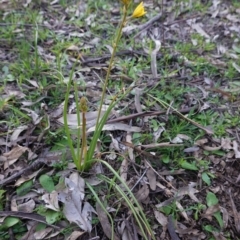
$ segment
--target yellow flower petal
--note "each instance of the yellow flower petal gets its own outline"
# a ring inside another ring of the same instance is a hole
[[[133,18],[137,18],[142,16],[146,14],[143,4],[143,2],[141,2],[136,8],[133,13],[132,16]]]

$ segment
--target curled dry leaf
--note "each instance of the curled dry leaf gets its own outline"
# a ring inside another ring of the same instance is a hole
[[[43,195],[42,198],[42,200],[46,203],[45,207],[51,209],[55,211],[59,211],[60,210],[58,202],[58,194],[55,190],[53,191],[49,194],[48,193]]]

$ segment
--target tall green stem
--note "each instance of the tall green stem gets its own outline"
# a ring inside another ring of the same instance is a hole
[[[125,6],[123,8],[123,18],[120,25],[119,30],[115,39],[113,43],[113,49],[110,60],[109,67],[108,67],[106,76],[105,81],[103,88],[103,91],[101,97],[100,105],[99,109],[98,114],[96,125],[97,127],[100,119],[102,107],[104,100],[106,91],[108,84],[109,78],[113,63],[117,48],[117,46],[122,34],[122,30],[126,22],[127,14],[127,10]]]

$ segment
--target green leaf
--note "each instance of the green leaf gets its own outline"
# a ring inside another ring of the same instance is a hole
[[[215,194],[211,192],[208,192],[207,195],[206,199],[208,207],[218,204],[218,200]]]
[[[196,163],[190,163],[184,160],[183,161],[182,160],[180,164],[183,169],[192,170],[198,170],[198,167],[194,164]]]
[[[30,180],[26,182],[25,182],[21,185],[18,187],[16,191],[18,196],[23,196],[27,194],[31,189],[32,185],[33,187],[33,182],[34,181]]]
[[[202,175],[202,179],[209,187],[211,183],[211,179],[210,178],[206,172],[203,172]]]
[[[6,191],[4,190],[0,190],[0,201],[2,199],[4,194]]]
[[[233,45],[233,49],[235,52],[240,54],[240,47]]]
[[[54,183],[51,177],[45,174],[43,175],[41,175],[39,179],[39,181],[41,185],[46,191],[50,193],[55,189],[54,184]]]
[[[204,225],[204,230],[208,231],[209,232],[214,232],[215,230],[215,228],[214,227],[210,225],[206,225],[205,227]]]
[[[46,224],[42,223],[38,223],[36,226],[36,231],[39,231],[44,229],[48,226]]]
[[[168,155],[163,155],[162,160],[165,164],[168,164],[170,161],[170,159]]]
[[[223,228],[224,225],[221,213],[219,212],[221,211],[218,211],[213,214],[214,216],[217,220],[221,228]]]
[[[169,215],[170,214],[172,210],[171,206],[164,206],[160,208],[160,211],[167,215]]]
[[[19,218],[13,217],[7,217],[3,220],[5,221],[0,225],[0,229],[7,229],[15,225],[16,224],[20,221]]]
[[[48,224],[52,224],[58,221],[62,218],[62,216],[61,212],[56,212],[52,210],[47,210],[45,215],[46,219],[46,221]]]

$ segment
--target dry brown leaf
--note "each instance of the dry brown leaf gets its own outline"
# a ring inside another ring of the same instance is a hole
[[[128,155],[131,161],[134,162],[135,162],[135,160],[133,148],[129,147],[127,147],[128,151]],[[132,144],[132,133],[128,132],[127,133],[126,138],[126,142],[130,142],[128,143]]]
[[[114,232],[113,234],[112,231],[112,227],[109,221],[108,217],[106,213],[98,203],[96,205],[96,209],[98,216],[98,218],[100,222],[103,229],[103,231],[108,238],[111,239],[112,239],[112,233],[114,237],[113,239],[119,240],[119,239]]]
[[[41,121],[43,118],[43,116],[41,116],[34,111],[28,108],[20,108],[25,111],[26,111],[28,115],[32,118],[32,121],[34,125],[38,125]]]
[[[228,226],[229,218],[229,214],[227,209],[223,207],[220,207],[220,210],[222,214],[224,226],[223,225],[223,229],[226,229]]]
[[[103,172],[102,164],[99,162],[98,162],[94,164],[90,170],[90,176],[87,178],[85,178],[85,182],[86,180],[90,185],[95,186],[101,183],[104,180],[102,180],[95,175],[100,174],[104,173]]]
[[[120,151],[119,142],[118,143],[117,139],[114,138],[112,134],[109,134],[110,138],[111,136],[112,143],[111,141],[112,148],[110,149],[113,149],[117,151]]]
[[[220,211],[220,207],[219,204],[215,204],[215,205],[208,207],[204,213],[200,215],[202,216],[201,217],[207,218],[209,221],[212,221],[212,217],[215,212]]]
[[[140,98],[143,92],[143,89],[137,88],[138,87],[134,88],[135,96],[134,100],[136,109],[138,113],[142,112],[142,107],[140,102]]]
[[[74,231],[73,231],[69,237],[68,236],[67,240],[76,240],[86,232]]]
[[[16,142],[17,141],[20,134],[27,129],[28,129],[28,126],[26,125],[22,125],[24,126],[20,126],[15,129],[10,138],[11,143],[12,142]]]
[[[18,205],[18,211],[22,212],[31,213],[33,212],[36,204],[35,204],[34,200],[31,199],[28,201]]]
[[[190,198],[196,202],[200,202],[194,194],[200,192],[194,188],[191,184],[187,185],[189,186],[183,187],[177,190],[176,195],[176,196],[180,196],[189,195]]]
[[[39,102],[41,102],[44,98],[45,100],[45,97],[41,97],[39,98],[35,101],[34,102],[30,101],[22,101],[21,104],[26,107],[32,106],[38,103]]]
[[[51,209],[55,211],[59,211],[60,210],[58,202],[58,194],[55,190],[50,193],[45,194],[42,196],[42,200],[46,203],[45,207]]]
[[[95,125],[96,124],[96,120],[98,115],[98,111],[93,111],[91,112],[87,112],[85,115],[88,128],[89,127],[91,127]],[[78,114],[67,114],[67,118],[68,126],[72,127],[76,127],[78,126],[77,115]],[[61,117],[57,119],[58,122],[62,124],[64,124],[64,120],[63,117]],[[101,111],[101,118],[104,115],[105,111]]]
[[[155,131],[153,133],[154,139],[154,141],[156,144],[161,135],[165,130],[166,129],[162,126],[160,127]]]
[[[47,228],[37,231],[34,233],[34,236],[36,240],[41,240],[46,238],[53,230],[52,228],[48,227]]]
[[[125,156],[124,159],[121,164],[120,169],[120,176],[122,179],[122,180],[126,182],[128,173],[128,160]]]
[[[235,204],[232,197],[231,190],[228,191],[229,194],[231,205],[234,218],[235,227],[238,233],[240,233],[240,216],[239,212],[238,212]]]
[[[149,183],[151,190],[155,191],[156,189],[156,175],[152,168],[148,168],[146,175],[149,181]]]
[[[235,158],[239,159],[240,157],[239,145],[238,145],[237,141],[234,140],[232,143],[233,145],[233,149],[235,154]]]
[[[189,221],[188,215],[187,214],[183,207],[180,203],[181,202],[177,201],[175,203],[177,207],[179,210],[180,214],[184,217],[186,221]]]
[[[66,188],[65,190],[59,193],[59,200],[64,203],[64,207],[63,212],[66,218],[71,222],[75,222],[82,230],[86,231],[91,232],[92,228],[92,212],[96,212],[95,211],[91,205],[87,202],[83,202],[84,197],[85,193],[84,192],[84,188],[85,184],[83,179],[79,176],[79,173],[72,173],[69,178],[65,178],[65,182]]]
[[[200,146],[201,146],[207,143],[208,141],[208,139],[206,138],[202,139],[200,139],[195,142],[195,145]]]
[[[149,189],[147,185],[148,184],[144,184],[138,191],[139,192],[135,193],[135,195],[136,199],[140,202],[144,202],[147,198],[149,195]]]
[[[210,36],[203,30],[202,25],[201,27],[199,23],[194,23],[196,24],[191,24],[191,26],[195,31],[196,29],[196,32],[200,34],[202,36],[208,39],[210,39]]]
[[[3,154],[4,157],[6,157],[6,161],[4,163],[4,169],[6,169],[11,165],[16,162],[19,158],[20,157],[21,157],[23,153],[27,151],[28,149],[27,147],[23,147],[19,145],[15,146],[12,150],[8,152]]]
[[[232,149],[231,140],[230,138],[221,138],[221,143],[222,149],[227,150],[231,150]]]
[[[166,227],[168,223],[168,220],[166,216],[162,213],[156,210],[154,210],[154,214],[156,219],[161,225],[161,226]]]
[[[19,186],[23,183],[31,179],[32,179],[38,175],[38,173],[43,169],[38,169],[40,170],[33,172],[35,173],[30,174],[27,176],[22,177],[17,180],[14,185],[15,186]]]
[[[109,123],[104,125],[102,131],[114,131],[119,130],[129,132],[141,132],[141,128],[139,127],[133,126],[127,125],[129,124],[119,123],[112,123],[114,124]],[[95,130],[95,126],[90,128],[87,131],[87,133],[94,132]]]
[[[214,232],[212,232],[212,233],[215,238],[215,239],[220,240],[226,240],[228,239],[224,237],[222,233]]]

